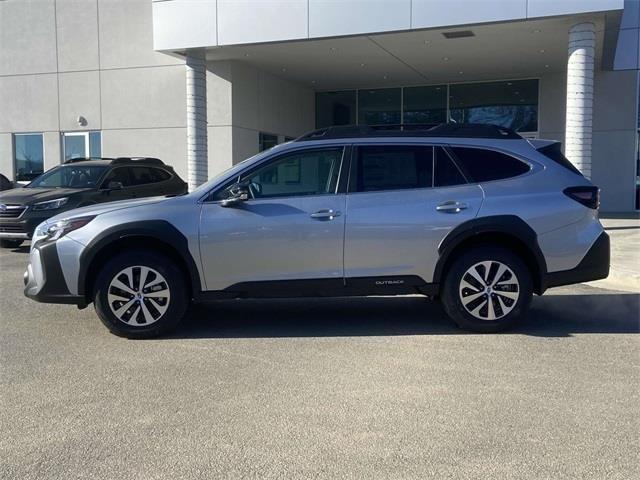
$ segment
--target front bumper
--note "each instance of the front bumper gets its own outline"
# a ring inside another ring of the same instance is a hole
[[[585,256],[579,264],[573,269],[549,273],[546,274],[543,279],[543,291],[548,288],[574,284],[603,279],[607,278],[609,274],[610,264],[610,239],[607,233],[602,232],[590,248]]]
[[[32,247],[30,255],[30,262],[24,275],[24,282],[25,286],[24,293],[28,298],[40,302],[47,303],[74,304],[80,306],[86,306],[87,302],[84,296],[71,294],[68,289],[63,274],[57,250],[55,241],[46,242],[40,241]]]
[[[58,213],[58,211],[44,212],[34,212],[27,209],[19,218],[0,218],[0,239],[20,239],[27,240],[31,238],[37,226],[44,221]]]

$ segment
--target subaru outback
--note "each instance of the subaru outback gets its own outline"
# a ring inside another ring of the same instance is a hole
[[[34,235],[25,280],[25,294],[36,301],[75,304],[82,308],[93,302],[99,318],[112,333],[131,338],[153,337],[168,332],[180,324],[190,302],[229,298],[421,294],[441,300],[445,312],[462,328],[480,332],[496,332],[511,325],[525,314],[534,294],[542,295],[547,288],[608,277],[609,265],[609,240],[598,219],[599,191],[562,154],[558,142],[525,139],[513,131],[496,126],[444,124],[428,130],[391,131],[360,127],[328,127],[275,147],[234,166],[187,195],[171,198],[155,198],[86,207],[61,214],[39,225]]]

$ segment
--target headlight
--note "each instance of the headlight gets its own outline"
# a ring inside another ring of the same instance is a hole
[[[63,219],[51,224],[43,223],[38,226],[35,235],[37,237],[45,237],[46,240],[56,240],[69,233],[86,225],[96,217],[94,216],[87,216],[83,217],[78,217],[70,219]]]
[[[46,201],[37,203],[33,205],[33,210],[48,210],[57,209],[61,207],[67,203],[68,199],[67,197],[57,199],[48,201]]]

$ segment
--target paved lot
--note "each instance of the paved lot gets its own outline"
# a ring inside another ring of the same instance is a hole
[[[1,375],[0,436],[0,477],[4,479],[87,478],[111,479],[196,478],[510,478],[639,478],[640,386],[639,295],[585,287],[559,289],[534,300],[531,316],[514,333],[493,335],[466,334],[453,327],[436,304],[417,298],[226,302],[193,311],[185,327],[173,338],[149,341],[129,341],[109,335],[90,309],[35,304],[22,297],[21,275],[27,259],[26,252],[0,252]]]

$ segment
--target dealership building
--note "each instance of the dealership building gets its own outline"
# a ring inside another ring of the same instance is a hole
[[[638,208],[638,122],[639,114],[640,2],[629,0],[0,0],[0,172],[13,180],[25,180],[74,156],[154,156],[172,165],[192,187],[253,154],[319,127],[345,124],[407,126],[451,121],[493,123],[513,128],[526,137],[562,140],[566,156],[601,188],[603,211],[628,212]]]

